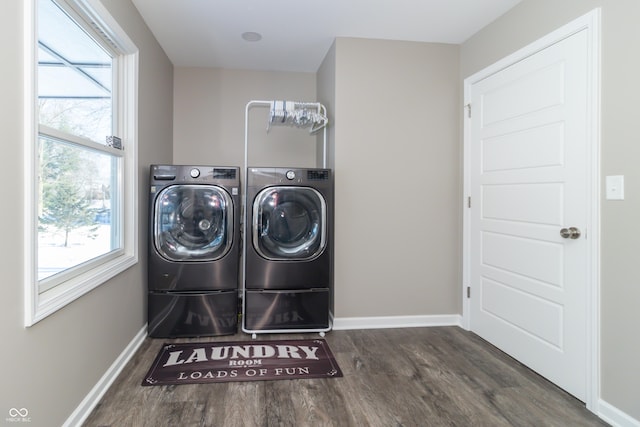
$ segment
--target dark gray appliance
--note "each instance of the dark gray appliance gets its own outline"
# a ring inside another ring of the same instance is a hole
[[[152,337],[186,337],[223,335],[236,333],[238,312],[238,287],[240,263],[240,179],[238,167],[193,166],[175,165],[152,165],[150,171],[150,213],[148,279],[148,334]]]
[[[243,331],[249,333],[316,331],[322,333],[331,329],[333,318],[333,216],[334,183],[331,169],[285,168],[248,168],[247,177],[245,241],[245,277],[243,293]]]

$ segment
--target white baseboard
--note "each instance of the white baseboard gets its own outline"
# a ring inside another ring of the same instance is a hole
[[[451,315],[428,315],[406,316],[391,316],[369,317],[357,317],[335,318],[333,324],[333,330],[339,330],[370,329],[398,328],[417,327],[448,326],[462,326],[462,317],[456,313]]]
[[[64,423],[62,427],[72,427],[81,426],[88,417],[112,384],[143,342],[147,335],[147,326],[145,325],[136,335],[119,356],[112,364],[98,382]]]
[[[634,418],[601,399],[598,403],[597,414],[600,418],[615,427],[640,427],[640,421]]]

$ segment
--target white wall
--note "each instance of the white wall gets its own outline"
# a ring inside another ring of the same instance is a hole
[[[606,201],[602,187],[601,214],[602,245],[601,250],[601,366],[602,400],[640,421],[640,370],[637,363],[640,352],[640,335],[637,330],[640,323],[640,271],[638,267],[640,258],[640,169],[637,162],[640,157],[639,135],[637,131],[638,101],[640,94],[640,29],[637,22],[640,17],[640,2],[633,0],[606,1],[602,0],[526,0],[464,43],[461,48],[461,79],[465,78],[598,6],[602,9],[602,91],[601,168],[603,180],[606,175],[625,175],[625,201]]]
[[[22,209],[24,196],[20,182],[24,172],[22,146],[24,142],[22,106],[24,101],[22,91],[23,68],[23,0],[3,0],[0,18],[0,37],[4,61],[0,88],[3,98],[0,104],[0,124],[3,134],[3,173],[6,179],[2,192],[4,207],[0,212],[0,222],[4,224],[2,252],[0,262],[3,277],[0,289],[0,330],[2,339],[0,373],[0,424],[8,417],[10,408],[28,408],[31,427],[61,426],[146,322],[146,205],[147,191],[140,191],[140,263],[51,316],[27,329],[23,327],[23,264]],[[172,66],[129,0],[102,0],[104,4],[140,49],[139,134],[141,187],[146,188],[148,163],[171,160],[172,112]]]

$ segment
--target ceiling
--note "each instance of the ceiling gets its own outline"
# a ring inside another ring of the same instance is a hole
[[[331,45],[336,37],[351,37],[460,44],[522,0],[261,0],[132,0],[160,44],[174,65],[180,67],[212,67],[238,69],[316,72]],[[257,32],[263,37],[260,41],[246,41],[240,36],[246,32]]]

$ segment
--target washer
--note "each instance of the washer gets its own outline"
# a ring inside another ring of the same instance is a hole
[[[243,331],[250,333],[300,331],[300,330],[325,332],[331,329],[333,314],[333,212],[334,186],[331,169],[285,168],[248,168],[246,197],[247,215],[245,234],[246,243],[244,288],[243,293]]]
[[[150,218],[148,272],[148,332],[150,337],[177,337],[210,336],[232,334],[237,331],[239,267],[241,241],[240,236],[240,180],[238,167],[193,166],[179,165],[152,165],[150,169]]]

